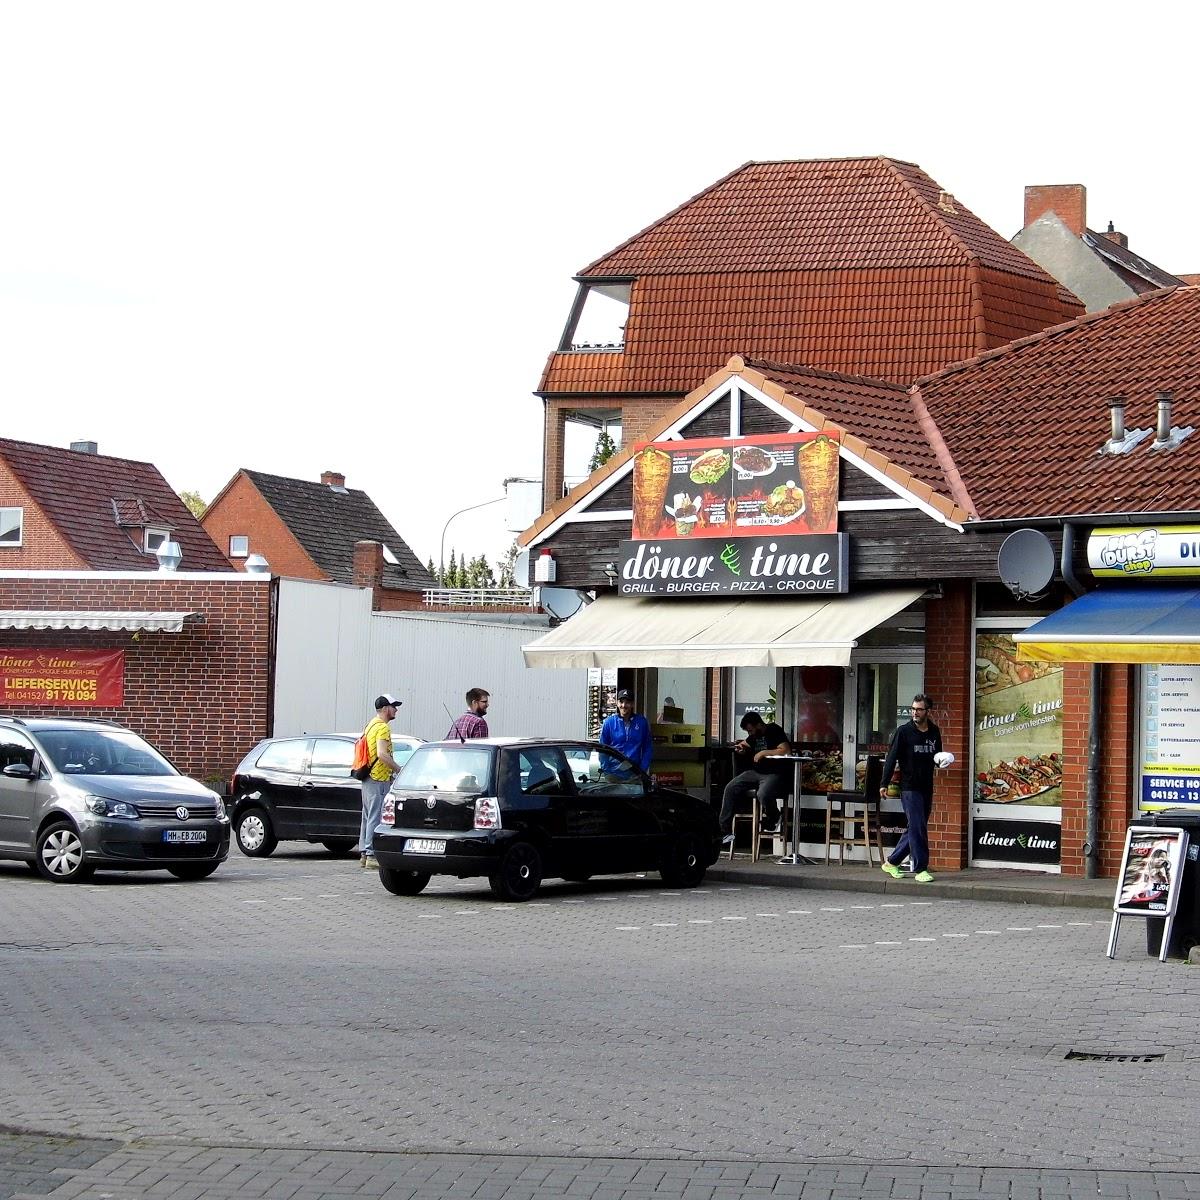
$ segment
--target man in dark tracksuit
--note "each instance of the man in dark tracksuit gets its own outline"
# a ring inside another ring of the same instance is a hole
[[[907,854],[911,859],[915,882],[930,883],[935,879],[928,871],[929,855],[927,826],[933,799],[934,756],[943,752],[940,729],[929,720],[930,700],[925,694],[916,694],[911,707],[912,719],[894,732],[883,768],[881,797],[885,796],[896,765],[900,767],[902,803],[908,827],[895,848],[882,864],[882,871],[898,879],[905,875],[899,865]]]

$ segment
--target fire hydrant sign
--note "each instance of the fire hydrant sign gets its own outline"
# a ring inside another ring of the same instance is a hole
[[[0,706],[92,706],[117,707],[123,705],[124,652],[120,650],[82,650],[49,648],[15,649],[0,649]]]

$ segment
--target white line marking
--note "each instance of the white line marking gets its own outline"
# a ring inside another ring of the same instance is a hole
[[[873,944],[880,946],[899,946],[903,943],[895,941],[877,941]]]
[[[423,913],[418,915],[420,919],[443,919],[445,914],[439,914]]]
[[[478,914],[480,910],[454,910],[456,915],[474,915]]]
[[[339,894],[318,894],[318,898],[339,898]]]
[[[879,907],[884,908],[900,908],[906,905],[902,902],[891,902],[889,903],[881,903]]]
[[[285,896],[278,898],[282,901],[301,901],[305,898],[301,896]]]
[[[689,919],[688,924],[698,925],[705,924],[712,924],[713,922],[707,919]]]
[[[1071,921],[1067,923],[1070,926],[1090,926],[1091,921]]]
[[[857,910],[869,910],[874,908],[874,905],[852,905],[850,909]]]
[[[993,935],[997,935],[1002,931],[996,930],[988,930],[976,930],[975,933],[978,934]]]
[[[617,926],[616,929],[620,931],[639,931],[641,927],[631,926]]]
[[[743,921],[749,919],[744,916],[724,916],[721,920],[730,921]]]
[[[788,910],[788,915],[812,915],[812,910]]]
[[[754,916],[764,918],[776,918],[780,915],[777,913],[756,913]]]
[[[846,949],[851,949],[866,948],[866,944],[843,944],[837,948]]]
[[[1006,928],[1007,931],[1032,931],[1033,927],[1021,927],[1011,926]]]
[[[914,936],[907,939],[911,942],[933,942],[937,939],[930,937],[918,937]]]
[[[243,900],[242,903],[247,904],[263,904],[267,903],[267,899],[249,899],[247,900]]]
[[[582,899],[565,899],[561,902],[564,904],[568,904],[581,905],[586,904],[586,901]]]
[[[840,912],[844,911],[844,908],[840,907],[822,907],[820,911],[825,912]]]
[[[1057,929],[1062,928],[1062,925],[1058,924],[1040,924],[1036,927],[1039,929]]]
[[[946,933],[941,936],[948,938],[967,938],[972,935],[965,933]]]
[[[679,926],[677,922],[654,922],[651,927],[660,928],[671,928]]]

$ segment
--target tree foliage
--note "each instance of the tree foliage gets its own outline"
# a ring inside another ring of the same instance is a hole
[[[599,434],[591,457],[588,466],[589,473],[606,463],[617,451],[618,447],[607,428],[602,428]]]
[[[178,493],[180,498],[196,519],[201,519],[207,510],[207,503],[203,500],[198,491],[192,490],[184,490]]]

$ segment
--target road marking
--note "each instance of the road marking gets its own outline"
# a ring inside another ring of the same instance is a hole
[[[1070,926],[1089,926],[1093,923],[1090,921],[1071,921],[1067,923]]]
[[[822,907],[820,911],[825,912],[840,912],[844,911],[844,908],[840,907]]]
[[[1040,924],[1036,927],[1039,929],[1058,929],[1064,927],[1059,924]]]
[[[1023,927],[1011,926],[1006,928],[1007,931],[1019,931],[1023,932],[1028,931],[1032,931],[1033,927]]]
[[[243,900],[242,903],[247,904],[263,904],[267,903],[267,899],[249,899],[247,900]]]
[[[664,891],[659,893],[660,896],[669,897],[679,897],[682,893]]]
[[[890,902],[886,903],[881,903],[879,907],[884,908],[900,908],[905,906],[905,903],[901,902]]]
[[[930,937],[918,937],[914,936],[907,939],[911,942],[933,942],[937,939]]]
[[[743,916],[724,916],[721,920],[730,921],[744,921],[748,919],[747,917]]]
[[[712,920],[704,919],[689,919],[688,924],[693,924],[697,925],[706,924],[713,924]]]
[[[280,898],[281,901],[303,901],[305,897],[299,896],[285,896]]]
[[[788,910],[788,915],[812,915],[812,910]]]
[[[972,935],[965,933],[946,933],[941,936],[948,938],[967,938]]]
[[[474,915],[479,914],[480,910],[473,909],[469,910],[455,910],[455,915]]]
[[[615,928],[619,931],[640,931],[641,927],[631,926],[618,926]]]
[[[850,907],[855,910],[869,910],[874,908],[876,906],[867,904],[869,905],[851,905]]]
[[[339,898],[339,894],[318,894],[318,898]]]
[[[873,944],[880,946],[899,946],[903,943],[896,941],[877,941]]]
[[[565,899],[561,902],[564,904],[568,904],[581,905],[586,904],[586,901],[582,899]]]
[[[676,922],[655,922],[651,927],[660,928],[668,928],[677,927],[678,923]]]
[[[780,915],[777,913],[768,913],[765,912],[761,913],[756,913],[755,916],[763,918],[776,918]]]
[[[996,930],[988,930],[976,930],[975,934],[993,935],[997,935],[1002,931]]]
[[[444,919],[444,914],[430,913],[421,913],[423,914],[418,914],[420,919]]]
[[[844,949],[851,949],[866,948],[866,944],[843,944],[837,948]]]

